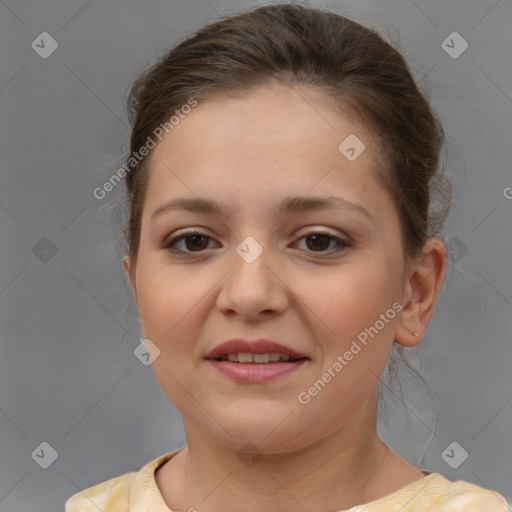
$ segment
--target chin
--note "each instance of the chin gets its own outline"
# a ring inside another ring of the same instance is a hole
[[[226,430],[220,429],[224,444],[228,444],[237,450],[241,447],[249,443],[257,447],[259,451],[267,453],[284,453],[292,449],[298,449],[297,440],[303,437],[305,426],[302,430],[296,420],[290,420],[292,415],[286,418],[290,410],[281,414],[275,414],[275,405],[274,407],[274,414],[270,413],[266,410],[260,413],[248,414],[241,418],[238,416],[230,418],[224,415],[222,421],[220,415],[216,417]]]

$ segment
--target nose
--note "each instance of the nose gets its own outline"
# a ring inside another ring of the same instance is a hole
[[[217,306],[224,315],[236,314],[246,320],[255,321],[282,313],[288,307],[289,295],[289,289],[284,276],[279,270],[275,257],[272,262],[269,256],[270,250],[263,248],[261,254],[252,262],[247,261],[234,250],[231,261],[233,266],[223,281],[223,285],[217,299]]]

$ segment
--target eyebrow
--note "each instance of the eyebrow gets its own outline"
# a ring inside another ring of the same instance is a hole
[[[298,196],[284,198],[276,212],[280,215],[325,209],[339,208],[348,209],[358,212],[366,216],[369,220],[373,220],[372,216],[362,205],[337,196],[327,196],[323,197],[315,196]],[[172,210],[181,209],[195,213],[199,213],[222,216],[226,216],[226,210],[221,206],[213,201],[200,198],[176,198],[168,201],[159,206],[151,215],[150,220],[167,211]]]

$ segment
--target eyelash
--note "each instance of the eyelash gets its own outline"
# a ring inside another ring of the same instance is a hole
[[[208,239],[212,240],[212,237],[200,232],[193,230],[181,232],[181,234],[170,238],[166,240],[161,244],[161,248],[174,253],[187,254],[200,254],[204,253],[205,249],[198,251],[183,251],[172,246],[176,244],[176,243],[189,237],[196,236],[198,235]],[[324,251],[306,251],[315,254],[332,254],[341,252],[352,245],[346,241],[334,236],[329,233],[321,231],[311,231],[301,236],[297,241],[299,241],[313,235],[321,235],[326,236],[337,243],[337,247],[333,249]]]

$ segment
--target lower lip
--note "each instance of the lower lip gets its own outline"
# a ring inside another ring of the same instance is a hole
[[[299,369],[309,359],[301,359],[295,362],[256,363],[238,363],[227,361],[221,361],[213,359],[207,359],[218,371],[238,382],[253,382],[251,383],[266,382],[284,376]]]

